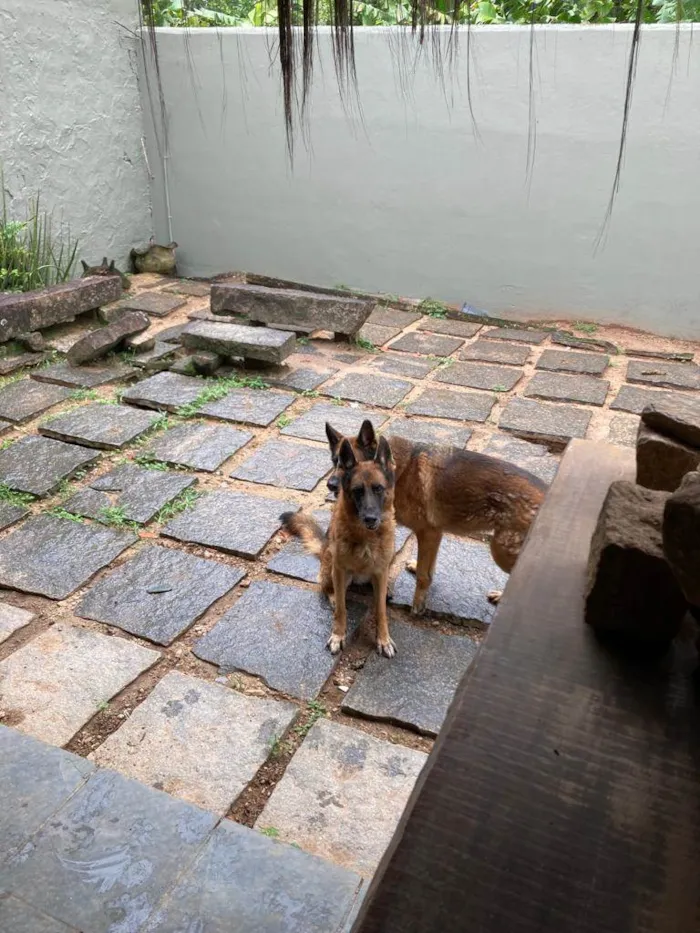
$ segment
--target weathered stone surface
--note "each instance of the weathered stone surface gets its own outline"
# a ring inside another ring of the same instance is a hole
[[[194,365],[194,359],[193,355],[187,355],[178,358],[170,364],[169,371],[174,374],[189,376],[194,376],[198,375]]]
[[[9,527],[15,524],[27,514],[29,510],[22,506],[13,505],[8,502],[0,502],[0,531],[4,530]]]
[[[70,391],[60,386],[40,383],[30,379],[23,379],[11,383],[0,389],[0,419],[14,423],[21,423],[30,420],[49,408],[64,401],[70,397]]]
[[[0,900],[0,929],[14,933],[81,933],[77,928],[63,923],[44,913],[40,912],[20,898],[13,895],[1,895]]]
[[[62,808],[56,818],[45,823],[39,832],[3,870],[6,889],[15,892],[32,892],[32,904],[36,908],[91,933],[140,933],[145,930],[146,922],[167,893],[190,867],[217,823],[217,817],[109,771],[98,770]]]
[[[31,622],[35,617],[33,613],[3,601],[0,604],[0,644],[17,631],[23,628]]]
[[[312,391],[326,381],[337,372],[336,368],[320,370],[301,367],[270,375],[266,374],[265,379],[272,384],[298,391]]]
[[[663,555],[662,542],[662,518],[668,493],[649,490],[626,481],[616,481],[611,486],[605,501],[592,539],[589,557],[585,615],[585,621],[601,634],[664,650],[678,632],[686,607],[685,599]]]
[[[93,450],[52,439],[35,435],[30,435],[20,439],[4,450],[0,450],[0,483],[19,491],[39,496],[49,495],[64,479],[70,478],[75,472],[92,464],[101,455]]]
[[[178,549],[154,545],[138,552],[136,556],[102,578],[85,595],[76,610],[77,615],[114,625],[158,644],[167,645],[188,628],[216,601],[238,584],[245,574],[242,570],[217,562],[197,557]]]
[[[363,373],[349,373],[338,381],[323,389],[323,395],[362,402],[384,408],[392,408],[402,400],[413,388],[413,384],[404,380],[394,379]]]
[[[352,365],[364,359],[371,359],[371,357],[363,353],[354,353],[342,352],[333,354],[334,359],[343,364]]]
[[[36,291],[0,295],[0,343],[4,342],[31,331],[40,330],[54,324],[73,320],[77,315],[100,306],[121,297],[122,290],[120,278],[96,276],[77,280]]]
[[[5,433],[15,426],[10,423],[11,422],[4,421],[0,419],[0,435]]]
[[[565,372],[595,376],[603,373],[609,364],[609,357],[599,353],[584,353],[546,349],[542,353],[537,362],[536,369],[558,372]]]
[[[153,470],[126,463],[92,481],[89,486],[80,490],[63,504],[66,509],[74,514],[106,521],[105,510],[116,508],[120,510],[126,520],[145,523],[151,520],[163,506],[172,501],[187,488],[197,482],[196,477],[186,474]]]
[[[623,352],[629,356],[670,361],[687,362],[693,360],[694,354],[691,352],[677,352],[665,351],[654,349],[626,348]]]
[[[65,362],[61,362],[32,373],[32,379],[42,382],[54,383],[75,388],[91,388],[119,381],[133,374],[133,369],[124,363],[114,362],[109,365],[88,367],[74,367]]]
[[[20,335],[18,339],[22,346],[32,353],[41,353],[49,348],[46,339],[40,331],[35,331]]]
[[[132,533],[88,525],[47,515],[39,515],[28,520],[19,528],[0,540],[0,586],[43,595],[56,600],[64,599],[85,583],[100,569],[108,564],[138,539]]]
[[[11,713],[15,728],[38,739],[57,745],[63,745],[95,714],[101,703],[108,700],[159,659],[158,653],[130,641],[110,637],[60,622],[0,662],[0,680],[2,684],[3,708]]]
[[[296,340],[294,334],[265,327],[254,327],[238,324],[202,321],[195,321],[187,326],[181,336],[181,343],[188,348],[209,350],[225,356],[243,357],[264,362],[279,364],[295,350]]]
[[[430,388],[426,390],[416,399],[407,406],[406,411],[411,414],[450,419],[482,422],[486,421],[495,403],[495,396],[489,394],[473,392],[458,393],[448,390]]]
[[[289,933],[347,933],[359,899],[360,879],[353,873],[228,820],[223,820],[215,830],[194,866],[179,883],[148,927],[148,933],[198,933]]]
[[[210,293],[211,285],[209,282],[184,279],[166,287],[162,291],[168,293],[182,294],[193,297],[207,297]]]
[[[556,475],[559,465],[559,459],[548,451],[547,447],[507,435],[497,433],[492,435],[483,451],[486,454],[513,463],[538,477],[545,483],[551,483]]]
[[[357,434],[364,419],[370,419],[377,430],[387,421],[386,416],[355,408],[344,407],[325,403],[318,403],[291,423],[281,430],[281,434],[326,442],[325,423],[329,422],[334,428],[343,434],[350,435]]]
[[[24,367],[36,365],[44,360],[44,353],[31,352],[0,358],[0,377],[6,376]]]
[[[501,415],[499,425],[501,429],[528,439],[541,440],[563,446],[573,437],[584,438],[591,418],[591,413],[575,407],[559,405],[549,405],[521,398],[512,398]]]
[[[401,328],[388,327],[370,323],[366,323],[359,332],[358,337],[361,340],[367,341],[376,347],[380,347],[401,333]]]
[[[615,415],[610,422],[608,432],[608,442],[619,446],[636,447],[637,436],[639,425],[639,418],[633,416],[621,415]]]
[[[416,780],[428,757],[424,753],[383,741],[349,727],[321,720],[314,725],[287,768],[256,824],[259,828],[276,827],[282,839],[296,842],[304,849],[368,877],[374,873],[400,819]]]
[[[671,492],[677,489],[686,473],[696,470],[700,462],[700,448],[694,448],[663,435],[641,422],[639,426],[636,448],[637,483],[649,489],[663,490]]]
[[[473,336],[481,329],[481,325],[473,322],[467,321],[456,320],[448,318],[438,318],[426,316],[418,327],[418,331],[425,331],[433,333],[454,336],[464,338],[469,338]]]
[[[165,317],[185,304],[186,298],[160,292],[146,291],[120,301],[116,307],[132,311],[141,312],[157,317]]]
[[[406,356],[398,355],[394,356],[388,353],[382,355],[374,364],[374,368],[386,373],[418,379],[422,379],[436,368],[439,364],[439,360],[417,359]]]
[[[236,479],[277,486],[312,491],[332,467],[328,451],[322,449],[283,440],[271,440],[260,447],[238,466],[230,475]]]
[[[234,388],[226,396],[202,407],[201,414],[222,420],[261,426],[266,426],[270,424],[288,407],[295,401],[296,396],[290,393],[246,388]]]
[[[489,339],[517,342],[538,345],[544,342],[548,336],[548,332],[535,330],[504,327],[490,329],[482,332],[482,336]]]
[[[180,324],[171,326],[157,330],[156,335],[158,340],[163,342],[170,343],[180,344],[181,336],[187,326],[187,322]]]
[[[89,447],[117,450],[128,444],[151,427],[158,416],[126,406],[96,403],[83,406],[61,415],[41,424],[39,428],[41,435]]]
[[[144,452],[163,462],[180,465],[207,472],[214,472],[230,457],[253,438],[251,433],[222,425],[200,422],[179,425],[167,431],[151,443]]]
[[[640,415],[646,406],[668,399],[672,394],[664,391],[643,388],[627,385],[623,385],[620,389],[616,397],[610,405],[610,409],[624,411]]]
[[[494,564],[487,546],[474,541],[445,536],[442,541],[438,555],[434,577],[428,595],[426,609],[431,613],[450,616],[463,621],[478,621],[486,624],[491,623],[496,608],[487,600],[488,592],[503,590],[508,577]],[[393,591],[392,602],[400,606],[411,606],[415,588],[415,576],[404,570],[398,577]]]
[[[687,600],[695,609],[695,618],[700,604],[700,474],[692,472],[685,477],[679,489],[673,492],[666,501],[662,524],[663,552]]]
[[[133,404],[155,409],[176,412],[180,407],[192,403],[199,397],[206,387],[206,382],[197,378],[189,377],[167,372],[161,372],[138,383],[123,393],[122,400]]]
[[[358,675],[342,705],[344,709],[376,719],[387,720],[436,736],[440,729],[457,686],[477,654],[478,644],[467,637],[449,636],[401,622],[391,621],[391,635],[397,646],[397,656],[389,660],[372,653]]]
[[[272,289],[256,285],[233,283],[213,283],[211,290],[211,310],[215,313],[230,311],[242,315],[250,320],[268,325],[284,324],[312,330],[321,329],[345,335],[355,335],[373,311],[375,302],[341,295],[329,295],[289,289]]]
[[[155,340],[153,347],[138,354],[133,359],[133,366],[146,372],[158,372],[168,368],[174,359],[174,356],[177,351],[177,346],[166,342]]]
[[[241,556],[255,558],[281,526],[279,515],[286,511],[296,511],[299,507],[294,503],[236,492],[217,492],[202,496],[193,508],[179,515],[163,529],[163,534],[177,539],[212,547]]]
[[[458,427],[453,424],[446,424],[442,422],[422,420],[415,418],[402,418],[391,423],[385,430],[387,437],[401,437],[417,443],[444,446],[464,447],[472,434],[472,429],[465,427]]]
[[[551,334],[551,343],[559,345],[615,355],[619,352],[618,347],[612,342],[597,338],[579,337],[572,334],[566,331],[558,331]]]
[[[605,402],[609,386],[608,381],[585,375],[561,375],[556,373],[538,372],[530,379],[523,393],[524,397],[537,398],[553,401],[572,402],[578,402],[591,405],[602,406]]]
[[[138,353],[148,352],[154,348],[156,343],[156,335],[150,326],[147,331],[129,337],[124,341],[124,345],[128,350],[132,350]],[[127,313],[123,311],[120,313]]]
[[[330,654],[325,647],[332,627],[332,611],[328,603],[318,592],[263,581],[254,583],[213,628],[196,643],[193,650],[198,657],[216,664],[224,670],[240,670],[263,678],[270,687],[286,694],[308,700],[316,696],[337,663],[338,657]],[[366,611],[361,605],[348,600],[348,635],[350,639]]]
[[[627,382],[673,388],[688,389],[700,389],[700,366],[694,363],[689,363],[642,361],[630,360],[627,367]]]
[[[388,327],[396,327],[403,329],[423,317],[419,312],[412,312],[384,306],[377,305],[372,312],[368,320],[369,323]]]
[[[480,338],[466,347],[460,354],[460,360],[472,360],[514,365],[522,365],[528,362],[532,352],[530,346]]]
[[[149,320],[147,316],[138,312],[128,312],[109,325],[92,331],[84,336],[71,347],[67,354],[68,362],[74,365],[85,363],[103,356],[111,350],[118,346],[126,337],[144,330],[149,326]]]
[[[390,345],[391,350],[430,356],[445,357],[449,356],[463,344],[463,340],[455,337],[425,333],[413,332],[404,335]]]
[[[98,320],[105,324],[110,324],[117,320],[122,316],[127,313],[127,309],[116,303],[105,306],[97,310],[97,316]]]
[[[675,394],[669,394],[646,406],[642,412],[642,422],[656,431],[681,442],[695,447],[700,448],[700,401],[693,397],[686,397]]]
[[[290,724],[298,709],[290,703],[247,697],[228,688],[177,672],[170,672],[155,688],[148,698],[134,711],[125,724],[90,756],[97,763],[223,816],[268,756],[272,746]]]
[[[468,362],[458,362],[440,369],[435,378],[437,382],[495,391],[509,391],[516,385],[523,375],[522,370],[511,367]]]
[[[222,357],[217,354],[210,351],[200,350],[192,355],[191,359],[193,367],[196,373],[203,376],[212,376],[222,365],[224,361]]]

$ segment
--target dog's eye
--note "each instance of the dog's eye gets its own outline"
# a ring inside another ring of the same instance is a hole
[[[384,492],[384,487],[380,485],[373,485],[372,487],[372,491],[375,495],[379,496],[380,495]]]

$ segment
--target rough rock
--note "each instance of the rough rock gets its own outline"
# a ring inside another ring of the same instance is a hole
[[[700,449],[691,447],[656,431],[640,421],[637,438],[636,452],[637,474],[637,483],[649,489],[672,491],[677,489],[686,474],[696,469],[700,463]]]
[[[194,354],[191,359],[194,370],[199,374],[205,376],[211,376],[220,368],[223,363],[223,358],[219,355],[210,351],[201,350]]]
[[[187,348],[212,351],[226,356],[242,357],[269,363],[280,363],[294,351],[296,341],[293,333],[261,327],[253,327],[239,324],[199,321],[186,326],[182,334],[182,344]]]
[[[659,433],[694,447],[700,448],[700,400],[693,398],[687,398],[678,394],[661,394],[658,400],[654,400],[642,410],[642,422]]]
[[[695,607],[700,607],[700,473],[692,472],[685,477],[680,487],[667,499],[664,510],[662,531],[664,553],[687,600]]]
[[[140,312],[127,312],[111,324],[93,331],[86,335],[74,344],[68,352],[67,357],[69,362],[75,365],[91,361],[104,355],[116,347],[127,337],[147,329],[151,325],[148,316]]]
[[[38,330],[22,335],[18,338],[20,343],[29,351],[36,353],[45,351],[47,348],[47,344],[43,335]]]

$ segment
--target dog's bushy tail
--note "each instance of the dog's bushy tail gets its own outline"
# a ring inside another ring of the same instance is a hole
[[[316,521],[309,515],[302,512],[287,512],[279,516],[284,526],[290,533],[300,539],[307,552],[317,557],[321,556],[326,543],[326,535]]]

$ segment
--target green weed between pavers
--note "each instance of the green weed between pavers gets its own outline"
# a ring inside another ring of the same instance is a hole
[[[340,396],[337,395],[333,395],[331,399],[331,404],[332,404],[339,407],[343,407],[344,403],[343,398],[342,400]]]
[[[133,458],[133,462],[146,469],[164,472],[170,472],[170,466],[166,463],[157,459],[153,454],[147,452],[143,452],[138,454]],[[129,462],[125,457],[124,462]]]
[[[71,392],[69,398],[76,401],[97,400],[101,397],[95,389],[79,388]]]
[[[304,398],[316,398],[320,397],[320,393],[314,389],[309,390],[305,390],[300,393],[300,396]]]
[[[598,325],[594,323],[584,322],[573,322],[572,326],[574,330],[587,334],[592,334],[596,333],[598,329]]]
[[[271,387],[259,376],[251,377],[243,377],[235,375],[206,381],[205,386],[196,398],[192,402],[178,408],[176,414],[182,417],[188,417],[198,412],[204,405],[222,398],[235,388],[247,388],[259,390],[266,390]]]
[[[32,494],[17,491],[12,489],[5,484],[0,484],[0,501],[5,502],[11,505],[26,507],[35,501],[37,497]]]
[[[497,384],[492,387],[493,391],[501,393],[502,392],[506,392],[507,390],[505,386],[500,384]]]
[[[360,348],[368,352],[374,353],[378,353],[378,348],[369,340],[358,335],[357,335],[354,340],[355,345]]]
[[[54,517],[67,520],[78,523],[84,523],[84,517],[71,512],[60,506],[56,506],[48,510],[48,514]]]
[[[277,420],[276,423],[277,427],[281,429],[291,424],[292,419],[286,414],[282,414]]]
[[[278,838],[280,835],[280,831],[276,828],[272,826],[271,826],[260,829],[261,834],[270,838]]]
[[[173,501],[163,506],[156,516],[155,521],[159,524],[169,521],[180,513],[193,507],[202,493],[193,488],[189,487],[181,492]]]
[[[17,439],[15,438],[8,438],[0,442],[0,451],[7,449],[14,444]]]
[[[430,317],[441,319],[447,317],[448,308],[444,303],[430,298],[425,298],[418,306],[419,312]]]
[[[297,725],[293,728],[294,733],[302,738],[306,736],[312,727],[319,719],[327,716],[328,712],[325,706],[321,701],[316,700],[312,700],[307,703],[307,717],[304,722]]]
[[[97,519],[100,523],[120,528],[128,527],[137,530],[141,529],[140,524],[127,518],[124,507],[120,506],[112,506],[102,508],[97,515]]]

